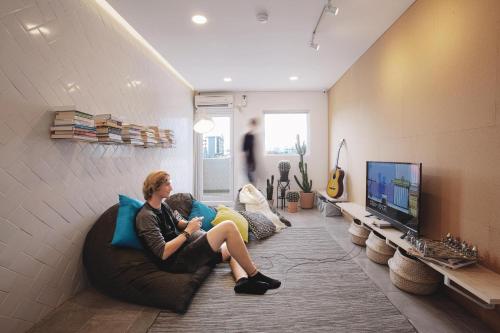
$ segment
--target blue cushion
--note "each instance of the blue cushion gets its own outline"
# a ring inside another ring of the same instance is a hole
[[[193,218],[203,216],[204,218],[202,224],[201,229],[208,231],[213,227],[211,223],[215,218],[216,216],[216,212],[214,208],[209,207],[201,202],[196,200],[193,200],[193,202],[191,212],[188,218],[189,221]]]
[[[135,231],[135,219],[137,214],[144,204],[144,203],[138,200],[130,198],[124,195],[119,195],[119,206],[115,230],[111,244],[115,246],[128,247],[139,249],[144,249]]]

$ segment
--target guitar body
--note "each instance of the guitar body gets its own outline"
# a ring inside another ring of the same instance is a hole
[[[340,167],[336,167],[332,172],[332,174],[330,178],[329,179],[327,187],[327,193],[330,197],[334,198],[338,198],[342,196],[344,190],[343,183],[345,173]]]

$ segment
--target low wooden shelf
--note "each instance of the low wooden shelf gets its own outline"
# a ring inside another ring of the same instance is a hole
[[[500,303],[500,275],[478,264],[460,268],[455,270],[443,267],[426,261],[421,261],[429,266],[443,275],[445,283],[447,286],[475,302],[480,306],[491,309]],[[393,247],[399,247],[407,251],[412,245],[402,238],[403,232],[393,228],[379,228],[374,224],[378,219],[374,217],[366,217],[371,214],[366,211],[364,207],[358,204],[350,202],[336,203],[336,205],[341,208],[342,213],[358,219],[367,227],[376,231],[386,237],[387,244]]]

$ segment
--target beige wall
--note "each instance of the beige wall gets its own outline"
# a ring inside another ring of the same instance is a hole
[[[423,231],[425,236],[436,238],[450,232],[478,246],[483,264],[500,273],[500,0],[418,0],[345,74],[329,91],[329,136],[330,168],[334,163],[337,146],[341,138],[346,138],[347,148],[341,155],[341,165],[347,169],[350,200],[364,205],[366,160],[423,162]]]
[[[154,169],[165,168],[173,175],[176,191],[193,191],[192,91],[173,76],[126,32],[97,7],[94,1],[56,0],[0,0],[0,332],[23,332],[85,285],[84,271],[81,262],[82,245],[88,230],[99,215],[116,202],[118,192],[140,198],[142,182],[146,174]],[[76,105],[79,109],[92,113],[110,113],[129,121],[175,129],[178,149],[144,149],[127,146],[111,146],[63,141],[57,142],[49,139],[49,128],[54,116],[48,109],[56,105]]]

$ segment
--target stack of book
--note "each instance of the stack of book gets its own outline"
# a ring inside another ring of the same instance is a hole
[[[142,126],[134,124],[123,124],[121,133],[123,142],[126,143],[134,145],[143,146],[144,144],[141,137],[141,132],[143,128]]]
[[[147,127],[143,127],[143,128],[141,131],[141,136],[143,143],[144,147],[153,147],[157,145],[159,143],[158,142],[155,137],[155,133],[153,129]]]
[[[172,130],[166,129],[160,129],[160,138],[161,146],[165,148],[169,148],[174,147],[175,142],[174,141],[174,135]]]
[[[157,142],[157,146],[164,148],[168,148],[172,147],[172,141],[173,143],[172,136],[172,131],[167,129],[161,129],[158,127],[154,126],[150,126],[149,129],[153,130],[154,134],[154,136]]]
[[[110,114],[99,114],[94,117],[98,141],[104,143],[123,143],[121,132],[122,130],[122,121],[114,117]]]
[[[63,108],[53,109],[55,112],[54,126],[51,127],[51,139],[70,139],[87,141],[91,141],[93,142],[98,141],[96,131],[93,115],[65,107],[61,107]],[[62,109],[66,108],[66,110]]]

